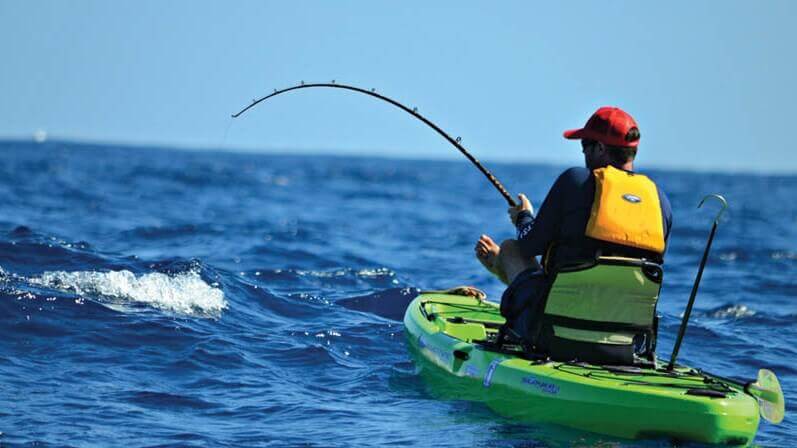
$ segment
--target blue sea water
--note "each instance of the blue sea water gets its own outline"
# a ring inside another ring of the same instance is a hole
[[[437,399],[417,373],[406,350],[401,322],[404,309],[417,290],[471,284],[484,288],[495,301],[503,289],[472,257],[472,246],[482,232],[499,239],[513,236],[503,200],[468,162],[419,161],[319,156],[259,155],[58,143],[3,142],[0,151],[0,446],[449,446],[453,447],[670,446],[668,441],[630,442],[554,427],[521,425],[496,415],[481,403]],[[793,400],[797,351],[797,177],[648,171],[670,196],[675,217],[661,301],[660,357],[669,354],[717,205],[696,206],[704,194],[719,192],[731,205],[720,226],[680,361],[728,376],[754,377],[759,367],[771,368],[779,375],[787,398],[787,416],[780,427],[762,422],[755,444],[770,447],[790,446],[797,437]],[[562,167],[515,164],[489,164],[512,192],[525,192],[538,205]]]

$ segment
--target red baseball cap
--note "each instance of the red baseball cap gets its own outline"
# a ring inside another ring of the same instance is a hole
[[[639,143],[639,138],[630,142],[626,140],[629,131],[633,128],[638,127],[634,119],[627,113],[619,108],[606,106],[598,109],[589,119],[584,127],[580,129],[568,130],[564,132],[564,137],[568,139],[582,139],[595,140],[608,145],[614,146],[637,147]]]

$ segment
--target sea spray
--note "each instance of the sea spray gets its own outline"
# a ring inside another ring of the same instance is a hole
[[[37,277],[30,278],[28,282],[32,284],[72,293],[89,298],[105,305],[116,305],[113,309],[119,309],[118,305],[144,305],[163,311],[195,317],[217,317],[228,306],[223,293],[220,289],[207,284],[195,270],[171,275],[156,272],[137,275],[127,270],[105,272],[87,271],[68,272],[64,271],[46,272]]]

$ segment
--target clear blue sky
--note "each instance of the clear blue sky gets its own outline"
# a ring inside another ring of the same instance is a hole
[[[477,157],[487,160],[520,160],[580,164],[579,145],[561,139],[563,129],[581,126],[598,105],[620,105],[637,118],[643,135],[637,166],[682,167],[723,170],[797,172],[794,138],[796,96],[797,1],[742,1],[654,2],[622,1],[538,2],[386,2],[24,1],[0,1],[0,137],[28,137],[37,129],[45,129],[51,137],[84,140],[159,144],[206,148],[286,150],[444,158],[460,157],[450,145],[404,113],[366,97],[339,91],[302,91],[282,96],[233,121],[228,115],[263,93],[301,81],[340,81],[370,87],[414,106],[453,135],[459,135]]]

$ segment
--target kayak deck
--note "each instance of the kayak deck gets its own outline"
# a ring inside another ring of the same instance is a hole
[[[725,444],[745,444],[752,441],[759,423],[758,403],[737,387],[718,380],[691,368],[680,366],[670,373],[662,369],[621,366],[603,366],[529,359],[516,354],[497,352],[491,344],[504,321],[496,304],[471,297],[436,293],[422,293],[412,301],[405,314],[404,321],[410,351],[422,371],[431,373],[440,393],[449,391],[453,397],[482,401],[498,413],[521,421],[551,423],[623,438],[663,438]]]

